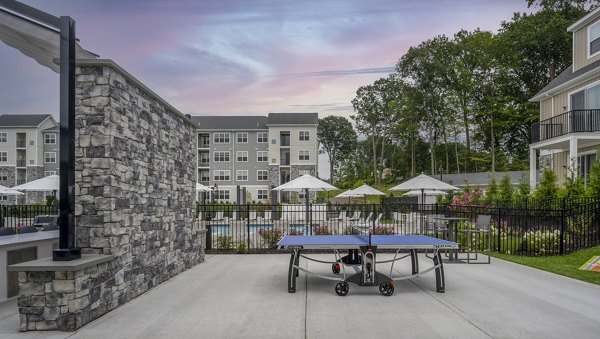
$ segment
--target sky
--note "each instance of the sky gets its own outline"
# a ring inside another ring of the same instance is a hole
[[[440,34],[452,35],[462,29],[498,30],[502,21],[511,19],[514,12],[532,11],[526,7],[526,0],[313,0],[291,1],[263,0],[103,0],[21,0],[27,4],[57,16],[68,15],[76,21],[76,33],[82,47],[118,64],[183,113],[195,115],[265,115],[271,112],[318,112],[320,118],[333,114],[348,117],[353,113],[351,102],[357,89],[391,73],[400,57],[411,47]],[[0,114],[52,114],[58,119],[58,75],[4,44],[0,44]],[[328,171],[325,165],[320,173]]]

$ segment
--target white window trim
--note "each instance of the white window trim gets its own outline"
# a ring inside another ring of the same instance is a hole
[[[591,40],[590,32],[592,27],[599,25],[600,25],[600,21],[599,21],[595,23],[587,27],[587,33],[587,57],[588,60],[598,55],[600,55],[600,51],[597,52],[591,55],[590,54],[590,45],[592,41]]]
[[[588,89],[595,86],[600,85],[600,80],[598,80],[585,86],[574,90],[567,93],[567,98],[568,104],[567,111],[571,111],[572,110],[571,107],[572,107],[571,102],[571,95],[578,92],[587,90]]]
[[[259,162],[268,162],[268,156],[269,158],[268,151],[257,151],[256,157],[256,161]],[[266,160],[262,161],[264,160],[259,160],[259,152],[263,152],[266,153]]]
[[[1,140],[2,138],[0,137],[0,142],[3,143],[8,142],[8,133],[6,132],[0,132],[0,136],[5,135],[3,136],[7,137],[5,139],[7,140],[3,141]]]
[[[44,163],[56,163],[56,161],[57,153],[55,152],[44,152]],[[54,161],[46,161],[48,157],[47,158],[47,154],[54,154]]]
[[[249,174],[248,176],[248,170],[236,170],[236,181],[248,181],[249,177],[248,179]],[[245,172],[245,175],[246,179],[239,179],[239,174],[237,174],[241,172]]]
[[[268,181],[268,170],[257,170],[257,177],[256,175],[257,181]],[[262,171],[266,172],[266,179],[260,179],[259,172],[264,172]]]
[[[269,137],[268,132],[257,132],[257,143],[268,143],[269,141]],[[262,142],[264,141],[259,141],[259,135],[262,133],[266,133],[266,141]]]
[[[298,150],[298,161],[310,161],[310,150]],[[308,152],[308,159],[300,159],[300,152]]]
[[[269,196],[269,194],[268,189],[258,189],[257,192],[257,199],[260,200],[267,200]],[[262,191],[266,192],[266,197],[262,198],[260,196],[260,192]]]
[[[249,160],[249,158],[248,151],[236,151],[236,162],[248,162]],[[243,155],[245,152],[245,156],[246,160],[239,160],[240,156],[237,154],[242,153],[242,158],[244,157]]]
[[[56,171],[44,171],[44,177],[46,177],[52,175],[56,175]]]
[[[231,175],[230,170],[214,170],[213,172],[213,176],[212,176],[214,181],[231,181]],[[217,177],[216,172],[222,172],[223,175],[219,175],[219,177],[229,177],[229,179],[214,179]],[[225,175],[226,174],[228,175]]]
[[[213,133],[213,143],[216,144],[227,144],[231,143],[231,134],[227,132],[217,132]],[[226,139],[230,140],[227,142],[217,142],[216,140],[216,136],[219,135],[226,135],[229,137]]]
[[[57,135],[54,133],[48,133],[44,135],[44,144],[47,145],[55,145],[56,143]],[[54,142],[45,142],[47,141],[46,138],[51,135],[55,136],[54,137]]]
[[[231,160],[231,156],[229,151],[214,151],[213,156],[213,161],[216,162],[222,162],[220,163],[226,162],[230,162]],[[229,158],[229,160],[222,160],[224,161],[219,160],[215,160],[217,155],[218,154],[222,154],[220,153],[225,154],[227,155],[223,157],[225,158]]]
[[[310,130],[302,130],[298,131],[298,139],[299,141],[303,141],[307,142],[310,141]],[[308,140],[304,140],[300,138],[300,133],[302,132],[306,132],[308,136]]]
[[[4,151],[0,152],[0,163],[1,162],[8,162],[8,152]],[[2,158],[6,157],[6,160],[1,160]]]
[[[236,132],[236,143],[239,143],[243,144],[248,143],[249,135],[249,133],[247,132]],[[240,134],[244,134],[246,135],[246,139],[245,143],[244,141],[238,141],[238,135],[240,135]]]
[[[217,189],[216,194],[215,200],[230,200],[231,194],[230,190],[228,189]],[[220,192],[227,192],[227,197],[225,197],[221,198]]]

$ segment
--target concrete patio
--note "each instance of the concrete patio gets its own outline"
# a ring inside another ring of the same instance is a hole
[[[334,291],[335,282],[300,275],[297,294],[289,294],[286,287],[288,255],[208,255],[205,262],[85,326],[76,332],[18,332],[19,317],[15,300],[0,305],[0,338],[200,338],[361,338],[368,337],[445,338],[592,338],[600,332],[600,316],[598,309],[600,290],[598,286],[499,260],[493,260],[491,265],[446,264],[446,294],[436,293],[434,272],[416,279],[399,283],[393,296],[383,298],[375,288],[362,288],[351,284],[349,296],[339,298]],[[408,272],[409,262],[402,262],[399,272]],[[422,268],[429,266],[430,260],[422,257],[420,262]],[[331,270],[325,265],[321,265],[324,273]]]

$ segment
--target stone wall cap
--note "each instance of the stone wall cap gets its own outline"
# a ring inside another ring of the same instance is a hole
[[[52,257],[48,257],[36,260],[21,263],[8,266],[6,270],[11,271],[21,272],[40,271],[76,271],[107,262],[115,258],[113,255],[84,255],[79,259],[68,261],[53,261]]]
[[[115,62],[111,59],[76,59],[76,67],[95,66],[103,66],[110,67],[114,69],[123,75],[142,89],[153,96],[162,104],[167,108],[171,110],[176,114],[180,116],[185,122],[191,125],[196,129],[197,125],[192,121],[190,117],[182,113],[153,91]]]
[[[23,244],[30,243],[46,241],[55,240],[59,238],[59,230],[53,231],[43,231],[28,233],[10,235],[4,236],[0,236],[0,248],[5,247]]]

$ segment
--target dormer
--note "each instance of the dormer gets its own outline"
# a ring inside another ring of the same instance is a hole
[[[600,7],[599,7],[568,27],[567,31],[573,33],[573,72],[593,63],[600,60]]]

